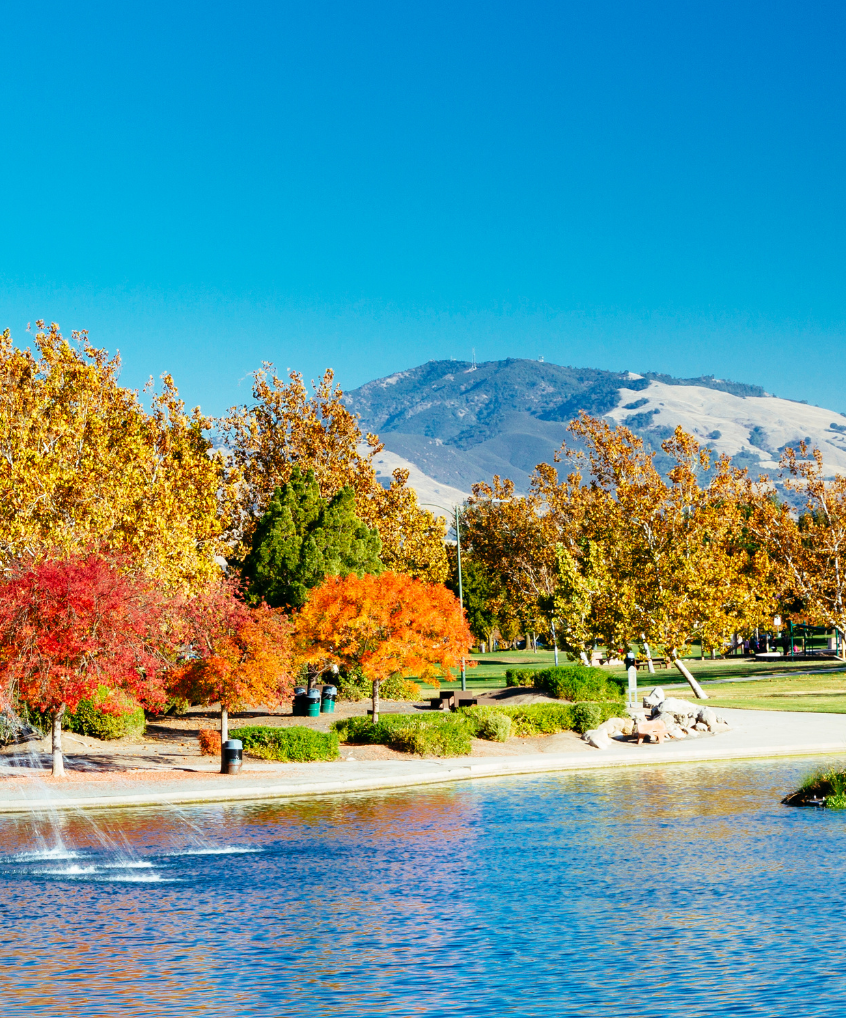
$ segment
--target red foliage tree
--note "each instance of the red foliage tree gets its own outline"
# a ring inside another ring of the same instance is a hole
[[[6,710],[18,701],[52,717],[54,776],[64,774],[61,744],[61,719],[66,710],[72,712],[101,685],[124,692],[146,707],[161,707],[166,696],[162,673],[168,662],[160,651],[166,641],[171,603],[146,579],[128,570],[126,562],[89,555],[58,561],[47,560],[20,570],[0,586],[0,686]]]
[[[182,604],[180,611],[188,648],[184,662],[174,669],[169,680],[170,692],[194,701],[221,704],[221,741],[228,739],[228,715],[230,711],[258,705],[277,706],[293,692],[294,672],[291,636],[293,626],[282,611],[262,605],[250,609],[242,599],[236,583],[221,579]]]
[[[426,678],[440,673],[448,678],[461,659],[469,654],[472,636],[458,601],[447,588],[439,584],[429,584],[401,574],[386,572],[378,575],[333,577],[311,591],[307,602],[295,618],[298,656],[303,661],[322,670],[333,663],[347,668],[358,667],[373,684],[373,720],[378,721],[380,682],[394,674]]]

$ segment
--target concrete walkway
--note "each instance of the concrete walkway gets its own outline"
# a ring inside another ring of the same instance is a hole
[[[125,772],[69,772],[66,778],[55,780],[26,766],[16,766],[8,759],[0,771],[0,813],[15,813],[86,807],[93,808],[247,800],[266,800],[357,792],[431,784],[470,779],[601,768],[722,761],[772,757],[844,754],[846,762],[846,715],[732,710],[720,710],[733,729],[717,735],[655,745],[621,742],[605,751],[580,746],[577,752],[524,754],[517,756],[367,761],[343,760],[321,763],[277,764],[248,760],[240,776],[220,776],[217,764],[200,764],[176,770],[140,770]]]

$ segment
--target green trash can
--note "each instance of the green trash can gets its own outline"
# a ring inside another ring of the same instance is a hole
[[[337,694],[337,688],[331,685],[325,685],[323,689],[321,701],[321,713],[333,713],[335,710],[335,702]]]
[[[307,711],[306,713],[308,717],[318,717],[321,711],[321,695],[319,690],[314,689],[307,692]]]

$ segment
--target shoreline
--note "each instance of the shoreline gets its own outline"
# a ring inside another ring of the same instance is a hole
[[[0,814],[28,814],[71,809],[165,806],[244,801],[272,801],[414,787],[485,778],[507,777],[547,773],[683,764],[712,763],[786,757],[810,757],[846,753],[846,715],[753,711],[723,710],[732,727],[730,731],[693,740],[642,746],[622,741],[610,749],[558,753],[544,752],[508,756],[444,758],[414,758],[407,760],[341,760],[329,762],[273,764],[249,761],[238,776],[219,775],[218,763],[170,770],[142,770],[97,773],[69,771],[63,780],[17,774],[0,779]]]

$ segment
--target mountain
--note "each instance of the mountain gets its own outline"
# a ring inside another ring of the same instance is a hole
[[[836,412],[767,394],[762,387],[710,377],[680,379],[653,372],[639,374],[567,367],[540,361],[513,358],[477,364],[459,361],[435,361],[370,382],[346,394],[347,407],[360,415],[363,430],[378,434],[386,449],[382,471],[387,477],[394,465],[407,465],[414,473],[410,483],[449,486],[457,493],[469,491],[472,483],[498,475],[510,477],[520,491],[526,489],[535,464],[551,459],[567,435],[566,426],[582,410],[628,426],[654,450],[679,424],[718,453],[729,453],[738,464],[765,471],[775,470],[781,449],[804,438],[821,447],[828,472],[846,472],[846,417]]]

